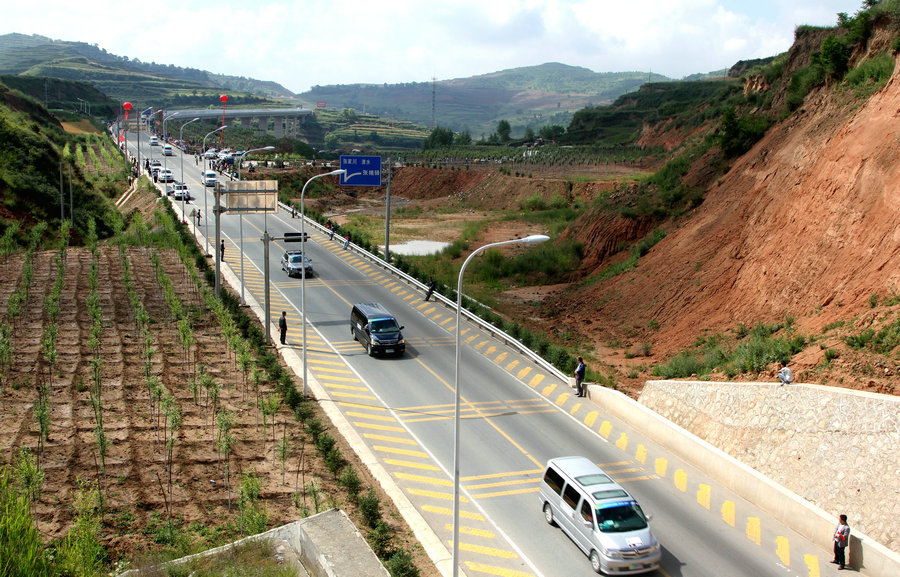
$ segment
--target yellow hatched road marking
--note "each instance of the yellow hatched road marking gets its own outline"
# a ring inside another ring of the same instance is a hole
[[[331,394],[336,397],[353,398],[359,398],[363,399],[376,400],[376,397],[369,395],[354,394],[342,392],[338,392],[336,391]]]
[[[473,335],[471,336],[466,338],[465,343],[468,344],[472,341],[477,338],[477,335]]]
[[[532,367],[525,367],[516,375],[518,379],[522,380],[532,371]]]
[[[354,425],[363,428],[385,431],[397,432],[400,433],[405,432],[405,429],[399,427],[395,427],[370,423],[358,422],[354,422]]]
[[[780,560],[786,567],[790,567],[790,551],[789,542],[787,538],[779,535],[776,539],[776,553]]]
[[[437,514],[452,516],[453,514],[453,510],[449,508],[430,505],[423,505],[422,508],[425,511]],[[480,514],[473,512],[460,510],[459,513],[460,518],[484,522],[485,518]]]
[[[336,368],[329,368],[317,366],[311,366],[310,369],[317,374],[326,373],[331,374],[337,373],[338,374],[353,374],[352,371],[348,370],[345,368],[340,369]]]
[[[485,340],[478,344],[474,347],[477,350],[479,350],[483,348],[489,341]]]
[[[345,363],[337,361],[329,361],[322,358],[311,358],[307,360],[309,365],[325,365],[342,367],[346,367]]]
[[[628,438],[627,434],[623,432],[620,434],[620,438],[616,441],[615,445],[623,451],[627,450]]]
[[[496,346],[490,346],[484,354],[486,355],[484,356],[489,356],[493,355],[496,350]]]
[[[354,390],[357,391],[367,391],[366,387],[356,387],[347,385],[332,383],[326,381],[325,386],[332,389]]]
[[[804,561],[807,565],[809,577],[820,577],[820,570],[818,557],[814,555],[806,554],[804,556]]]
[[[379,445],[376,445],[372,447],[376,451],[402,455],[411,457],[428,458],[427,453],[420,451],[396,448]]]
[[[603,421],[600,428],[598,432],[603,438],[608,439],[612,429],[612,424],[608,421]]]
[[[665,477],[667,469],[667,459],[663,458],[657,458],[655,461],[655,471],[657,475],[661,477]]]
[[[647,449],[643,444],[639,444],[636,451],[635,459],[642,464],[646,462],[647,453]]]
[[[545,396],[549,396],[557,387],[557,385],[555,384],[551,384],[546,387],[542,390],[542,394]]]
[[[515,471],[511,472],[497,473],[475,476],[462,477],[461,480],[465,482],[473,481],[481,479],[487,479],[505,477],[516,475],[535,475],[543,472],[543,469],[533,469],[529,470]]]
[[[449,317],[443,321],[439,323],[439,326],[444,326],[450,322],[454,320],[454,318],[453,317]]]
[[[709,510],[711,506],[711,486],[707,484],[700,484],[697,494],[697,502],[706,509]]]
[[[544,375],[542,374],[537,374],[530,380],[528,384],[531,388],[535,388],[544,379]]]
[[[599,415],[599,411],[590,411],[584,420],[584,424],[589,427],[592,428],[597,419]]]
[[[561,406],[568,400],[571,395],[570,393],[562,393],[556,398],[555,405]],[[545,395],[552,391],[551,386],[555,389],[555,385],[550,385],[545,390]],[[548,392],[548,388],[550,391]]]
[[[747,519],[746,534],[747,538],[758,545],[761,545],[761,523],[760,518],[751,517]]]
[[[415,475],[399,472],[395,476],[406,480],[441,486],[452,486],[452,481],[448,479],[429,477],[419,475]]]
[[[685,493],[687,489],[687,476],[686,472],[682,469],[677,469],[674,474],[674,483],[676,488]]]
[[[491,539],[497,536],[491,531],[484,529],[475,528],[466,526],[460,526],[458,530],[461,534],[465,534],[485,538],[489,538]],[[445,524],[445,530],[449,531],[453,530],[453,524]]]
[[[446,501],[453,500],[453,493],[430,491],[412,488],[407,490],[410,493],[414,495],[436,499]],[[460,495],[459,498],[460,502],[468,503],[470,501],[464,496]]]
[[[387,412],[387,409],[383,407],[375,406],[364,404],[348,402],[340,402],[339,405],[347,407],[352,407],[360,409],[365,409],[378,412]]]
[[[478,545],[468,543],[460,542],[459,549],[465,551],[487,555],[500,558],[513,559],[517,559],[518,555],[513,552],[505,550]],[[448,543],[452,546],[452,541],[448,541]]]
[[[488,483],[471,485],[465,487],[469,490],[482,489],[487,488],[520,484],[536,483],[540,482],[541,478],[531,478],[527,479],[521,479],[509,481],[504,481],[492,483]]]
[[[518,360],[514,360],[505,366],[505,370],[509,372],[511,372],[518,366],[519,362]]]
[[[735,503],[727,499],[723,504],[721,510],[722,520],[732,527],[735,527]]]
[[[346,416],[358,417],[370,419],[377,420],[392,422],[397,422],[393,416],[383,415],[372,415],[367,413],[363,413],[354,411],[348,411]]]
[[[582,403],[576,403],[572,408],[569,413],[573,415],[582,407]]]
[[[416,469],[428,470],[433,471],[440,471],[439,467],[432,465],[420,463],[401,460],[390,459],[386,459],[385,462],[392,465],[411,468]]]
[[[489,493],[485,493],[476,495],[478,499],[484,499],[489,498],[522,494],[535,493],[539,491],[539,487],[535,487],[533,488],[521,489],[506,491]]]
[[[323,375],[322,377],[323,381],[325,379],[332,381],[351,382],[361,382],[360,379],[356,378],[340,377],[328,375]]]
[[[469,570],[496,576],[501,577],[535,577],[532,573],[510,569],[471,562],[466,562],[465,564]]]
[[[375,434],[365,433],[363,436],[368,439],[381,441],[399,443],[397,444],[413,445],[418,446],[418,443],[414,440],[407,438],[401,438]]]

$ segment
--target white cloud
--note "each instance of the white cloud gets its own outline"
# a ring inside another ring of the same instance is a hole
[[[770,56],[789,49],[797,24],[834,25],[838,12],[856,13],[862,0],[655,0],[611,1],[589,0],[462,0],[455,1],[385,0],[377,4],[355,0],[318,1],[237,1],[162,0],[144,5],[98,0],[87,3],[47,0],[38,4],[5,8],[0,33],[38,34],[61,40],[83,41],[130,58],[275,81],[298,93],[318,84],[422,82],[484,74],[503,69],[554,62],[586,67],[599,72],[649,69],[674,78],[729,67],[738,60]]]

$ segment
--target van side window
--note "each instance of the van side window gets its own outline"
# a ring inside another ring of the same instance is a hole
[[[581,515],[585,522],[589,523],[593,526],[593,521],[592,508],[590,504],[586,498],[582,502],[580,511]]]
[[[569,484],[565,488],[562,495],[564,501],[574,510],[580,498],[580,495],[577,490],[573,485]]]
[[[544,477],[544,481],[555,493],[560,494],[564,483],[562,476],[555,470],[549,467],[546,472]]]

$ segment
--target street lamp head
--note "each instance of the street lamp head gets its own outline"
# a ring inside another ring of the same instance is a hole
[[[328,175],[345,175],[347,171],[345,170],[347,169],[337,169],[325,174]]]
[[[546,235],[531,235],[520,240],[520,242],[525,243],[536,243],[548,241],[550,237]]]

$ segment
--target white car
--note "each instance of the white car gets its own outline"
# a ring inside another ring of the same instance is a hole
[[[217,149],[213,148],[209,148],[204,152],[203,157],[205,159],[215,159],[217,154]]]
[[[216,187],[218,180],[217,175],[215,171],[205,171],[203,178],[203,183],[205,187]]]
[[[183,200],[188,201],[192,199],[190,195],[189,190],[187,185],[183,183],[176,182],[173,186],[167,188],[167,194],[172,195],[174,200]]]
[[[160,182],[175,182],[173,171],[170,169],[162,169],[159,171],[158,180]]]

